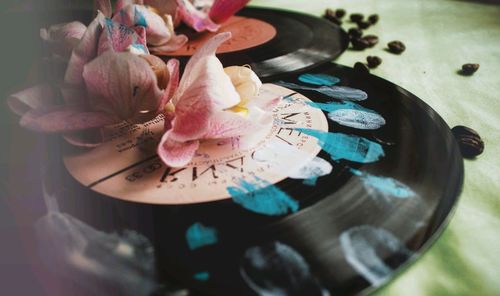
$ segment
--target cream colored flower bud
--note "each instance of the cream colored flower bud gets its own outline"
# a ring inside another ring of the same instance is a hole
[[[243,66],[232,66],[224,68],[225,73],[230,77],[232,83],[235,87],[241,99],[241,104],[246,104],[250,100],[258,96],[260,88],[262,85],[262,83],[258,77],[249,67]]]

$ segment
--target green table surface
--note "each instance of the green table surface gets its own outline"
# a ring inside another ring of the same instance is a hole
[[[367,55],[379,55],[384,63],[372,72],[401,86],[414,93],[439,113],[450,126],[465,125],[476,129],[483,137],[486,147],[484,153],[474,161],[465,161],[465,177],[463,190],[458,205],[449,225],[440,237],[422,257],[398,275],[395,279],[374,294],[379,295],[500,295],[500,195],[500,156],[500,95],[500,5],[464,0],[275,0],[252,0],[251,5],[288,9],[321,16],[325,8],[345,8],[349,13],[358,12],[369,14],[376,13],[380,15],[379,23],[367,31],[380,36],[380,43],[372,50],[361,52],[348,50],[334,62],[351,67],[356,61],[364,61]],[[393,40],[402,40],[408,48],[401,56],[393,55],[384,50],[385,44]],[[456,72],[466,62],[480,63],[481,67],[475,75],[470,77],[459,76]],[[19,75],[2,76],[6,85],[12,86]],[[1,119],[3,126],[8,127],[14,124],[11,116]],[[11,64],[7,59],[1,64],[9,68]],[[6,160],[2,156],[2,165]],[[345,28],[352,26],[346,23]]]
[[[380,23],[366,31],[379,36],[380,42],[374,49],[363,51],[347,51],[334,62],[351,67],[356,61],[364,61],[367,55],[377,55],[383,59],[383,64],[371,73],[395,83],[412,92],[428,104],[442,116],[449,126],[462,125],[471,127],[479,132],[485,143],[485,152],[475,160],[465,160],[465,177],[463,190],[458,205],[449,225],[428,251],[419,259],[387,285],[379,290],[376,295],[500,295],[500,156],[500,34],[500,5],[464,0],[336,0],[253,0],[251,5],[288,9],[320,16],[326,8],[343,8],[349,13],[380,14]],[[400,57],[385,51],[386,44],[393,40],[402,40],[408,48]],[[480,63],[480,68],[474,76],[466,77],[456,74],[463,63]],[[344,28],[353,26],[345,21]]]

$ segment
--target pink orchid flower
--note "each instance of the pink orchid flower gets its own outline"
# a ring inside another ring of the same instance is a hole
[[[94,143],[84,142],[75,132],[85,130],[99,131],[101,127],[125,121],[136,123],[150,120],[158,114],[159,108],[167,102],[172,94],[172,89],[177,85],[178,75],[178,60],[171,60],[166,64],[156,57],[148,55],[144,35],[144,29],[130,28],[106,19],[100,12],[87,29],[79,43],[73,50],[65,76],[66,88],[60,89],[67,104],[59,105],[53,104],[56,91],[47,86],[38,86],[10,97],[9,104],[13,110],[22,116],[20,122],[21,126],[40,132],[63,132],[71,143],[92,147]],[[163,81],[158,81],[156,72],[162,73]],[[132,53],[134,49],[140,49],[140,55]]]
[[[158,147],[158,154],[164,163],[172,167],[181,167],[187,165],[194,156],[202,140],[237,137],[250,134],[272,124],[273,118],[268,111],[278,101],[264,102],[254,99],[258,94],[261,83],[257,76],[247,67],[229,67],[224,69],[221,63],[215,56],[215,52],[220,45],[231,37],[231,32],[217,34],[198,50],[189,61],[178,87],[165,110],[165,132]]]

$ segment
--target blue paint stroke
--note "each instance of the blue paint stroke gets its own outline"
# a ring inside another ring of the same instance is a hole
[[[315,91],[335,99],[354,101],[361,101],[367,99],[368,97],[367,93],[361,90],[353,88],[341,86],[330,86],[312,87],[304,86],[293,83],[286,82],[282,81],[275,82],[275,84],[284,87],[297,90],[304,90]]]
[[[384,118],[375,111],[361,106],[361,105],[351,102],[340,102],[318,103],[307,101],[303,102],[310,106],[329,112],[328,117],[332,120],[344,126],[360,129],[369,130],[378,129],[386,123]]]
[[[386,195],[392,196],[398,198],[404,199],[416,196],[416,193],[406,185],[395,179],[387,177],[383,177],[371,175],[365,173],[357,170],[351,169],[352,173],[360,177],[367,188],[374,189]]]
[[[303,74],[298,77],[298,80],[304,83],[321,86],[332,86],[340,82],[340,79],[334,76],[326,74]]]
[[[316,138],[319,144],[325,152],[327,152],[334,161],[345,160],[361,163],[370,163],[375,162],[385,155],[382,146],[379,144],[362,137],[352,135],[348,135],[340,133],[332,133],[309,129],[297,128],[296,130],[308,135]]]
[[[249,287],[259,295],[321,295],[326,296],[330,294],[320,283],[312,273],[308,264],[301,254],[289,246],[280,242],[275,241],[267,244],[253,247],[246,250],[240,269],[240,274]]]
[[[297,212],[299,208],[299,203],[277,187],[266,181],[258,178],[255,179],[257,180],[252,183],[245,180],[241,179],[237,187],[228,186],[227,190],[234,202],[240,205],[246,209],[257,213],[272,216],[284,215],[290,213]]]
[[[134,22],[136,26],[141,26],[145,28],[149,27],[145,16],[135,5],[134,12]]]
[[[304,185],[311,186],[316,186],[318,178],[319,177],[312,177],[314,178],[305,179],[303,182]]]
[[[194,274],[193,278],[199,281],[208,281],[210,277],[210,274],[207,272],[199,272],[195,274]]]
[[[216,244],[218,242],[217,231],[215,228],[207,227],[199,223],[194,223],[186,232],[186,239],[190,250],[194,250],[200,248],[204,246]]]
[[[379,286],[389,279],[393,273],[393,269],[384,262],[384,258],[388,258],[391,255],[407,260],[413,254],[400,240],[387,230],[368,225],[363,225],[348,229],[340,235],[340,241],[343,252],[348,263],[362,276],[374,286]]]

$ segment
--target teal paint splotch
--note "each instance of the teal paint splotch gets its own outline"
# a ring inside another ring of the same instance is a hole
[[[303,74],[298,77],[298,80],[304,83],[321,86],[332,86],[340,82],[340,79],[334,76],[326,74]]]
[[[375,111],[361,106],[358,104],[351,102],[340,102],[318,103],[314,102],[306,101],[304,103],[312,107],[320,109],[324,111],[329,112],[328,117],[333,121],[341,125],[358,129],[371,130],[378,129],[386,123],[383,117]]]
[[[406,185],[399,181],[389,177],[383,177],[371,175],[357,170],[351,169],[352,173],[360,177],[366,187],[371,188],[377,190],[382,193],[388,195],[398,198],[404,199],[416,196],[416,193],[410,188]]]
[[[316,138],[319,144],[325,152],[327,152],[334,161],[345,160],[361,163],[370,163],[375,162],[382,158],[385,154],[381,145],[362,137],[352,135],[348,135],[340,133],[332,133],[309,129],[299,128],[295,130]]]
[[[136,26],[141,26],[147,28],[148,26],[148,24],[145,16],[136,6],[134,12],[134,22]]]
[[[293,83],[282,81],[278,81],[274,84],[287,88],[297,90],[304,90],[315,91],[327,96],[331,98],[342,100],[356,101],[360,101],[364,100],[368,98],[368,94],[362,90],[349,87],[341,86],[327,86],[313,87],[300,85]]]
[[[190,226],[186,232],[186,239],[188,246],[190,250],[194,250],[200,248],[204,246],[216,244],[218,242],[217,229],[205,226],[200,223],[196,223]]]
[[[316,186],[318,179],[319,178],[315,177],[313,178],[305,179],[303,182],[304,185],[311,186]]]
[[[195,274],[194,274],[193,278],[199,281],[208,281],[210,277],[210,274],[207,272],[199,272]]]
[[[240,205],[247,210],[264,215],[275,216],[284,215],[290,213],[297,212],[299,208],[299,203],[277,187],[266,181],[256,177],[255,181],[251,182],[241,179],[236,186],[231,186],[227,188],[227,190],[234,202]]]

